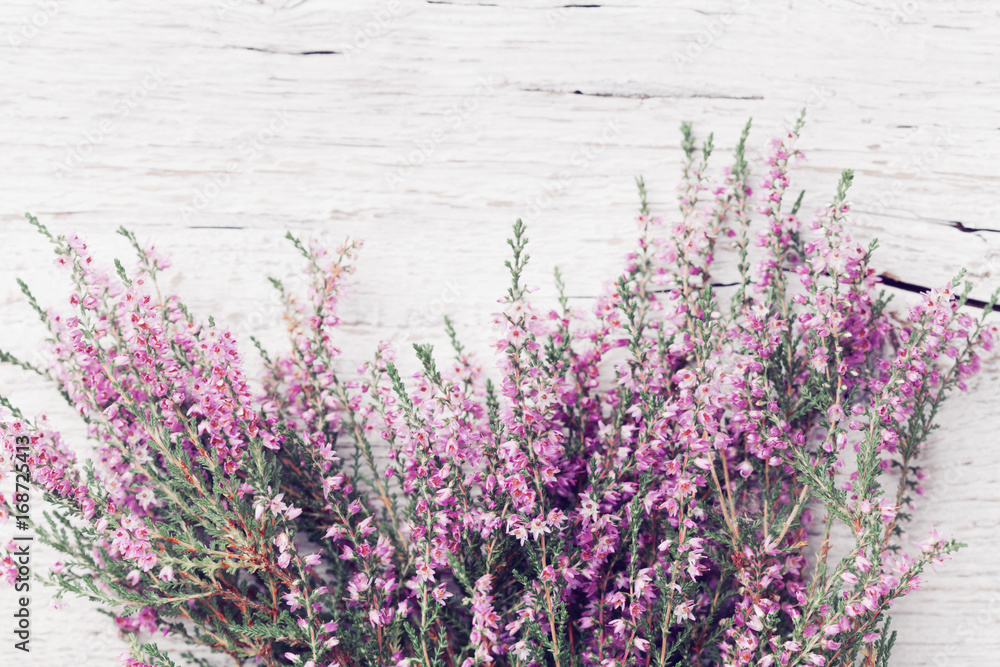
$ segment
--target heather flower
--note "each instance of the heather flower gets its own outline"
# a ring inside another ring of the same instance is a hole
[[[305,261],[306,290],[271,280],[285,309],[288,348],[271,355],[255,340],[266,366],[260,394],[243,373],[245,341],[211,321],[199,322],[176,296],[164,296],[155,281],[169,261],[124,231],[140,258],[131,273],[118,264],[118,281],[99,268],[82,238],[47,235],[73,285],[67,314],[35,308],[48,328],[55,365],[46,371],[85,421],[98,450],[93,466],[83,467],[45,420],[28,421],[5,400],[1,435],[4,476],[24,470],[72,527],[75,541],[42,532],[67,563],[51,573],[55,583],[74,591],[85,579],[106,606],[146,604],[136,617],[115,616],[127,633],[195,627],[185,638],[246,662],[357,667],[508,664],[595,667],[642,664],[773,665],[852,664],[864,644],[884,641],[890,603],[917,588],[923,568],[946,557],[958,544],[933,532],[912,557],[901,541],[922,476],[918,463],[940,401],[980,369],[979,350],[993,346],[998,328],[961,310],[968,292],[953,284],[922,296],[901,322],[889,317],[868,249],[850,239],[849,171],[832,201],[809,216],[788,199],[800,123],[772,142],[754,184],[744,154],[749,125],[739,141],[734,164],[716,173],[709,166],[712,138],[698,148],[688,125],[683,126],[684,173],[673,218],[651,215],[641,179],[638,243],[588,313],[572,310],[557,272],[558,308],[540,308],[523,282],[527,237],[519,220],[511,240],[511,286],[495,315],[494,364],[485,364],[464,347],[449,320],[450,360],[426,345],[413,346],[420,369],[404,378],[396,359],[411,353],[384,342],[361,367],[343,368],[338,316],[360,244],[349,242],[334,250],[289,236]],[[715,258],[726,238],[739,256],[734,293],[717,290]],[[825,516],[818,566],[806,561],[812,516]],[[835,522],[852,536],[847,557],[828,561]],[[0,560],[0,577],[12,584],[19,576],[12,543]],[[16,511],[17,499],[3,496],[0,518]],[[146,658],[161,665],[158,649],[145,644]]]

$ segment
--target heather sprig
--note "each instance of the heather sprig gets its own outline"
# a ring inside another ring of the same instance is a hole
[[[132,271],[116,260],[117,281],[99,269],[81,238],[53,235],[33,217],[29,222],[53,243],[73,286],[70,314],[42,309],[23,285],[30,304],[48,328],[53,367],[41,368],[85,421],[99,455],[82,465],[45,419],[27,420],[4,398],[4,468],[27,476],[54,506],[38,533],[63,559],[49,582],[102,603],[132,640],[123,665],[174,665],[154,643],[139,644],[138,633],[164,632],[244,661],[321,667],[635,666],[700,665],[885,665],[897,634],[888,632],[890,604],[918,587],[924,570],[962,546],[934,532],[910,554],[904,536],[924,474],[919,465],[942,401],[980,368],[980,352],[992,350],[997,324],[969,314],[962,277],[922,296],[902,319],[892,312],[873,267],[875,244],[863,247],[850,237],[852,171],[844,171],[829,204],[803,215],[804,193],[788,196],[803,118],[772,143],[755,178],[746,155],[749,122],[739,137],[732,166],[713,170],[714,136],[699,144],[689,123],[682,126],[683,173],[676,214],[653,216],[644,179],[636,179],[640,198],[637,245],[587,313],[571,309],[562,275],[555,271],[558,309],[546,310],[530,299],[526,226],[519,219],[512,228],[509,289],[492,321],[499,335],[491,365],[478,360],[446,318],[450,359],[425,344],[403,351],[386,341],[358,369],[345,368],[338,342],[339,311],[361,244],[350,240],[335,249],[287,235],[303,259],[310,288],[301,295],[270,279],[285,305],[288,348],[275,352],[252,340],[265,363],[261,390],[252,389],[235,334],[196,317],[174,296],[162,296],[155,279],[169,262],[122,229],[139,260]],[[734,282],[720,283],[716,259],[731,243],[736,259]],[[840,559],[831,559],[836,524],[850,535]],[[405,378],[398,357],[415,359],[420,369]],[[8,580],[17,569],[8,555],[0,569]],[[0,359],[29,368],[5,351]],[[27,436],[30,454],[14,447]]]

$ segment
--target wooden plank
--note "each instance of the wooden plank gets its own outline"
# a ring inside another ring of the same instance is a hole
[[[352,299],[345,303],[344,347],[348,363],[368,357],[378,339],[396,336],[444,344],[440,320],[446,309],[469,344],[489,358],[489,316],[504,288],[504,240],[515,217],[527,219],[532,240],[528,281],[541,287],[538,299],[552,303],[551,269],[559,264],[576,303],[587,303],[617,271],[631,241],[636,204],[633,176],[644,174],[655,209],[670,216],[679,169],[678,123],[691,119],[702,136],[714,130],[722,165],[748,116],[754,116],[753,156],[806,106],[808,123],[800,144],[809,158],[796,172],[809,211],[829,200],[841,168],[854,167],[859,239],[880,238],[879,265],[901,280],[921,285],[942,284],[965,265],[981,298],[1000,282],[998,21],[996,7],[982,2],[923,3],[694,1],[536,2],[461,2],[290,0],[187,0],[123,8],[121,3],[9,0],[0,6],[3,96],[0,102],[0,142],[6,165],[0,185],[0,222],[5,250],[0,279],[0,342],[29,356],[39,332],[12,278],[27,278],[44,303],[60,303],[67,293],[45,245],[19,218],[28,209],[56,230],[77,229],[108,259],[129,253],[112,231],[123,223],[174,257],[169,287],[185,296],[197,312],[278,346],[281,337],[264,274],[285,275],[297,267],[283,230],[337,240],[348,234],[366,239]],[[993,359],[967,395],[949,405],[926,461],[932,472],[921,517],[971,545],[897,608],[898,665],[993,664],[999,650],[1000,492],[997,487],[1000,367]],[[110,662],[122,647],[103,618],[76,601],[71,612],[48,610],[45,589],[34,600],[35,641],[28,665]],[[0,389],[33,410],[45,410],[83,447],[82,430],[51,390],[17,373],[2,372]]]

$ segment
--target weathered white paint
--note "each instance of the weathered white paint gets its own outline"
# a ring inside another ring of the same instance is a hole
[[[670,215],[679,171],[678,123],[691,119],[702,136],[713,130],[723,164],[747,116],[755,117],[754,154],[805,105],[809,119],[801,144],[810,159],[797,170],[809,208],[831,196],[840,168],[854,167],[859,237],[881,239],[880,266],[905,281],[937,285],[967,266],[981,296],[997,284],[1000,265],[1000,133],[1000,19],[995,2],[906,0],[895,3],[722,1],[462,2],[288,0],[128,3],[105,0],[6,0],[0,7],[0,150],[0,220],[4,250],[0,283],[0,345],[30,358],[40,332],[12,279],[27,278],[43,303],[60,303],[67,293],[44,242],[22,222],[29,210],[53,228],[83,233],[106,259],[129,254],[113,230],[122,223],[166,250],[176,261],[168,282],[199,313],[279,346],[281,333],[274,306],[258,306],[268,295],[265,274],[283,276],[298,265],[284,230],[336,239],[349,234],[366,239],[353,297],[345,306],[343,345],[350,363],[367,357],[378,338],[401,335],[441,344],[444,301],[465,340],[488,356],[489,314],[504,289],[505,238],[515,217],[529,221],[532,258],[528,278],[551,303],[551,268],[558,263],[580,304],[615,273],[631,239],[636,200],[632,176],[644,174],[656,209]],[[1000,665],[1000,489],[998,485],[1000,366],[994,359],[969,393],[947,406],[927,462],[932,474],[917,529],[933,524],[971,545],[896,609],[897,665]],[[0,651],[4,665],[111,664],[123,646],[91,606],[75,600],[62,612],[47,608],[48,589],[34,593],[32,654],[10,652],[10,594],[1,596]],[[4,369],[0,389],[32,412],[44,410],[80,444],[81,428],[50,387]],[[39,552],[36,569],[52,560]]]

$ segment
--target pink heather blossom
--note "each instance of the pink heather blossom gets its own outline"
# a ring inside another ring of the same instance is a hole
[[[179,620],[208,637],[224,636],[237,662],[277,655],[306,667],[413,667],[446,650],[465,667],[549,662],[570,650],[581,667],[655,663],[666,646],[673,662],[745,666],[854,664],[864,643],[880,638],[888,605],[920,586],[919,573],[958,547],[935,531],[915,550],[900,539],[912,510],[895,502],[921,492],[924,420],[953,386],[962,390],[1000,334],[1000,328],[963,309],[964,297],[952,285],[920,295],[901,316],[884,307],[871,252],[853,238],[845,172],[834,200],[800,212],[790,167],[802,159],[797,124],[771,142],[753,174],[744,160],[745,135],[736,162],[716,170],[685,125],[678,208],[661,217],[650,214],[643,181],[637,240],[604,290],[581,302],[569,284],[543,306],[525,283],[526,235],[519,220],[511,240],[510,287],[492,317],[495,342],[485,362],[462,345],[462,327],[447,323],[451,351],[386,340],[360,365],[345,351],[340,319],[360,243],[331,248],[288,235],[304,260],[304,278],[273,280],[287,342],[282,350],[262,352],[260,385],[243,372],[250,338],[198,318],[156,278],[170,261],[123,230],[140,257],[135,268],[101,269],[82,238],[47,233],[72,284],[67,313],[39,309],[49,333],[45,373],[85,421],[95,452],[92,475],[43,416],[31,422],[5,402],[0,422],[0,477],[28,477],[35,498],[48,498],[74,533],[52,572],[84,577],[112,598],[127,587],[148,602],[165,601],[114,621],[123,632],[175,632]],[[823,571],[810,560],[826,515],[848,536]],[[25,575],[23,546],[13,539],[0,550],[0,579],[13,586]],[[716,289],[723,277],[715,261],[720,248],[733,249],[732,288]],[[0,520],[23,513],[27,499],[0,496]],[[125,667],[144,666],[124,652]]]
[[[133,659],[129,651],[126,651],[117,656],[123,667],[153,667],[152,665]]]

